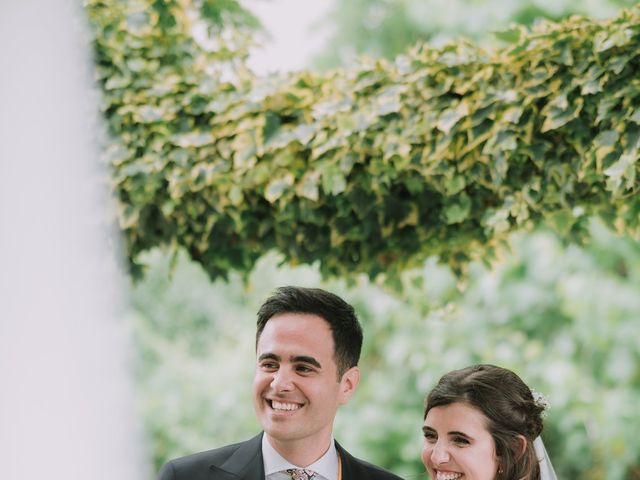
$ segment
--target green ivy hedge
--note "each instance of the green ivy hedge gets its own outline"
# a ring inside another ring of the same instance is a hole
[[[508,233],[545,222],[571,240],[585,237],[588,218],[594,215],[640,239],[640,153],[640,8],[603,23],[576,17],[562,23],[543,23],[530,31],[516,27],[499,35],[507,47],[487,52],[463,41],[436,48],[420,44],[394,61],[365,60],[352,68],[321,75],[306,71],[259,79],[243,69],[247,43],[227,29],[205,41],[191,35],[199,21],[185,2],[173,2],[159,14],[149,1],[128,2],[89,0],[88,10],[94,26],[98,78],[104,91],[104,110],[115,144],[109,149],[120,225],[126,237],[131,265],[136,272],[138,255],[158,245],[185,249],[213,278],[225,277],[230,270],[248,273],[263,254],[277,249],[289,264],[318,263],[323,274],[348,277],[357,272],[388,279],[434,255],[460,273],[471,260],[492,261],[505,245]]]

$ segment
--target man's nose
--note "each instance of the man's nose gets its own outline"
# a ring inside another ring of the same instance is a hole
[[[447,446],[442,442],[438,441],[433,447],[431,454],[431,458],[434,464],[442,464],[448,462],[450,458]]]
[[[286,370],[281,368],[277,371],[273,373],[273,376],[271,384],[271,388],[276,392],[291,391],[293,388],[293,381],[291,373]]]

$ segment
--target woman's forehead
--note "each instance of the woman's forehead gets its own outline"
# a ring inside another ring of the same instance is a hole
[[[456,402],[451,404],[433,407],[429,411],[425,419],[425,425],[435,429],[443,429],[447,431],[460,431],[467,432],[471,431],[480,432],[484,431],[488,433],[488,420],[481,410],[467,403],[461,402]]]

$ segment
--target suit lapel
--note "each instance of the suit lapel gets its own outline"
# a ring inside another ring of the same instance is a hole
[[[261,443],[262,441],[262,433],[245,442],[227,459],[221,465],[211,465],[211,472],[215,472],[213,476],[216,480],[220,479],[239,480],[265,480]]]
[[[341,476],[342,480],[353,480],[363,478],[363,472],[361,472],[362,469],[358,461],[344,449],[340,446],[337,440],[335,443],[336,449],[339,455],[340,454],[342,475]]]

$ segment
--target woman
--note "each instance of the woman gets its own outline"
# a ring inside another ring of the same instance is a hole
[[[537,398],[518,376],[509,370],[491,365],[476,365],[445,374],[427,397],[423,430],[425,439],[422,454],[422,460],[432,480],[552,480],[556,478],[539,436],[543,427],[542,415],[547,403]]]

